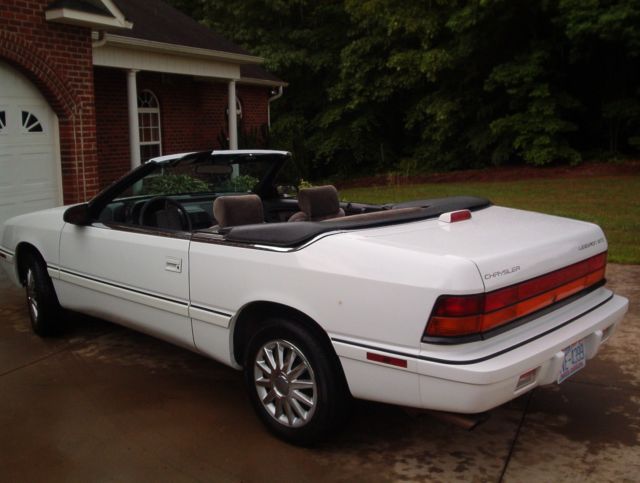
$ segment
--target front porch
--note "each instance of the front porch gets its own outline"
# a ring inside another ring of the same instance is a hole
[[[155,72],[135,71],[117,68],[94,67],[98,175],[100,186],[104,187],[134,167],[152,157],[180,152],[213,149],[237,149],[242,134],[251,139],[249,147],[260,147],[267,129],[267,114],[270,96],[269,89],[262,86],[183,75]]]
[[[261,61],[261,59],[244,53],[224,52],[196,47],[178,45],[102,32],[93,34],[93,53],[99,185],[104,186],[152,157],[179,152],[219,148],[238,149],[239,132],[253,133],[254,147],[264,139],[271,97],[283,83],[272,79],[243,76],[243,66]]]

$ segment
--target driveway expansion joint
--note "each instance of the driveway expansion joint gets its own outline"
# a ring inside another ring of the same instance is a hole
[[[514,453],[515,449],[520,433],[525,421],[530,405],[533,395],[536,390],[535,387],[533,390],[529,391],[526,397],[526,402],[517,428],[512,441],[510,445],[509,450],[507,455],[499,478],[497,483],[502,483],[504,479],[509,463]]]

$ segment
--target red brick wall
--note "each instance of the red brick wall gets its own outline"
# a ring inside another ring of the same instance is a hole
[[[89,29],[46,22],[44,10],[51,0],[2,0],[0,4],[0,57],[20,70],[37,85],[56,113],[59,120],[63,191],[65,204],[81,201],[92,196],[98,189],[95,116],[93,98],[93,75],[91,38]]]
[[[256,130],[259,132],[267,123],[268,102],[269,94],[269,88],[265,87],[242,85],[238,85],[237,90],[237,97],[242,101],[243,117],[241,122],[242,128],[246,131]],[[243,148],[250,148],[254,146],[239,146]]]
[[[97,136],[98,166],[99,180],[102,188],[119,177],[130,169],[127,96],[126,71],[117,69],[96,68],[94,72],[95,90],[95,101]]]
[[[198,82],[198,87],[197,116],[201,123],[201,128],[196,125],[197,136],[199,144],[205,149],[212,148],[221,148],[220,139],[226,137],[227,127],[226,110],[228,105],[228,83]]]
[[[228,87],[226,83],[218,83],[196,80],[189,76],[139,72],[137,76],[138,92],[149,88],[159,100],[162,132],[162,154],[217,148],[221,147],[218,141],[222,131],[227,132],[226,112]],[[106,68],[96,68],[94,73],[98,152],[100,185],[105,186],[129,170],[130,162],[128,128],[126,73],[122,70]],[[238,95],[243,105],[243,126],[259,128],[267,123],[267,109],[268,89],[263,87],[238,86]]]

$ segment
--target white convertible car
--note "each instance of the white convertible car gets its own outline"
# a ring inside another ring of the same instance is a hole
[[[627,310],[628,301],[605,288],[607,242],[600,228],[594,224],[491,205],[489,200],[473,197],[454,197],[388,205],[340,203],[335,188],[327,186],[299,190],[297,199],[282,193],[292,188],[281,181],[290,153],[275,151],[209,151],[159,157],[137,168],[86,203],[14,217],[3,226],[0,260],[16,283],[24,285],[33,328],[42,337],[56,332],[63,308],[94,315],[175,343],[244,371],[249,396],[261,420],[280,437],[299,444],[316,441],[340,423],[351,396],[410,407],[476,414],[500,405],[540,385],[560,382],[581,369],[613,332]]]

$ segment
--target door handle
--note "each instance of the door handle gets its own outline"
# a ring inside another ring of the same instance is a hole
[[[166,260],[165,270],[173,272],[180,273],[182,272],[182,259],[175,258],[171,257],[167,257]]]

